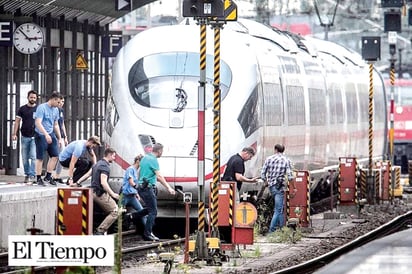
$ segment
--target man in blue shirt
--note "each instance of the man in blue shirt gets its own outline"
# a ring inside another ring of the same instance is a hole
[[[285,147],[280,144],[276,144],[274,148],[275,154],[271,156],[266,159],[261,171],[261,178],[268,183],[269,189],[273,197],[274,201],[274,213],[269,228],[269,232],[273,232],[277,229],[279,229],[284,226],[283,207],[284,209],[284,195],[286,187],[286,176],[294,191],[295,194],[297,190],[293,183],[293,177],[291,163],[289,159],[283,154]]]
[[[60,133],[62,142],[60,144],[59,151],[59,155],[68,144],[68,140],[66,128],[64,120],[65,118],[63,106],[64,104],[64,99],[63,97],[59,106],[59,117],[58,124],[60,129]],[[56,171],[55,174],[53,178],[54,182],[56,182],[63,183],[61,177],[60,179],[60,175],[62,171],[62,166],[58,160],[56,167]]]
[[[157,215],[157,211],[156,184],[158,180],[168,191],[171,195],[175,195],[175,190],[169,185],[164,177],[160,174],[160,170],[159,165],[157,158],[161,158],[163,151],[163,146],[159,143],[153,144],[152,152],[148,154],[141,160],[140,165],[139,190],[140,197],[143,199],[144,203],[148,210],[149,214],[148,214],[143,236],[144,240],[153,241],[157,241],[160,239],[154,235],[152,229],[154,225],[155,219]]]
[[[96,156],[93,149],[97,146],[101,146],[100,140],[98,136],[92,136],[87,140],[79,140],[71,142],[59,155],[59,161],[62,166],[68,168],[68,173],[69,177],[66,183],[71,186],[77,186],[81,183],[80,180],[86,173],[88,178],[91,174],[91,169],[93,165],[97,162]]]
[[[38,106],[35,113],[35,133],[36,155],[36,166],[37,184],[44,186],[44,182],[54,184],[51,175],[56,165],[58,159],[60,138],[61,140],[60,130],[58,125],[59,113],[58,107],[63,97],[60,93],[53,92],[46,103],[44,103]],[[41,176],[44,154],[46,150],[49,156],[49,160],[47,166],[47,172],[43,182]]]

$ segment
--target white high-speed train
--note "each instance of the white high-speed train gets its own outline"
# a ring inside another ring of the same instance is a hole
[[[254,146],[257,151],[256,157],[246,163],[246,176],[258,176],[265,158],[272,154],[276,143],[285,144],[285,151],[297,170],[309,170],[313,194],[322,190],[327,182],[327,166],[337,165],[339,157],[355,156],[360,162],[368,159],[368,129],[369,67],[360,56],[334,43],[279,31],[250,20],[241,20],[227,23],[221,31],[221,68],[220,161],[222,174],[228,158],[246,146]],[[193,194],[193,216],[196,216],[198,192],[197,181],[198,118],[199,54],[200,27],[193,22],[185,24],[152,28],[139,33],[122,48],[114,62],[111,92],[107,107],[105,130],[106,134],[105,141],[117,150],[117,161],[112,166],[112,177],[122,177],[125,169],[137,154],[149,152],[153,143],[158,142],[164,144],[164,154],[159,160],[161,172],[172,186]],[[207,49],[205,131],[205,177],[207,194],[212,179],[213,145],[213,94],[214,32],[208,25],[207,30]],[[386,101],[384,86],[380,74],[373,71],[374,103],[373,128],[373,157],[378,157],[384,154],[386,138]],[[184,216],[183,198],[178,194],[171,196],[160,185],[159,194],[159,216],[164,217]],[[259,190],[261,185],[243,184],[241,192]]]

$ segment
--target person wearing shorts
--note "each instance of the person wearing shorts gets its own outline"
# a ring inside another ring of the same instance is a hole
[[[60,131],[58,123],[59,115],[58,107],[63,97],[59,92],[53,92],[46,103],[44,103],[38,106],[34,115],[35,121],[35,133],[36,155],[36,169],[37,185],[44,186],[47,184],[54,184],[51,174],[55,167],[58,159],[59,151],[59,145],[61,137]],[[41,177],[44,156],[47,150],[49,157],[46,174],[43,180]]]

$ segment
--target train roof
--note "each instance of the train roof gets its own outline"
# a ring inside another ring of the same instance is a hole
[[[349,64],[358,66],[363,67],[366,63],[359,54],[350,50],[343,46],[330,41],[323,40],[311,37],[306,37],[304,38],[312,44],[316,49],[320,53],[326,54],[331,56],[338,60],[341,64]]]
[[[286,31],[281,30],[249,19],[238,19],[240,20],[227,22],[223,27],[223,29],[247,34],[260,39],[264,39],[272,42],[287,52],[294,54],[301,52],[304,52],[314,57],[324,54],[328,55],[342,64],[347,64],[359,66],[361,67],[365,65],[365,62],[360,55],[344,47],[333,42],[323,40],[307,36],[304,37],[300,35]],[[186,18],[181,24],[191,25],[198,24],[195,20]]]
[[[267,40],[275,44],[281,48],[285,51],[293,54],[298,53],[301,49],[294,39],[289,35],[285,32],[269,26],[263,24],[249,19],[240,19],[237,21],[230,21],[226,23],[223,27],[224,30],[234,31],[235,32],[247,34],[254,37]],[[189,25],[196,25],[197,21],[187,18],[180,24]]]
[[[268,40],[276,44],[283,49],[291,53],[297,53],[299,50],[299,48],[295,41],[289,36],[282,32],[274,28],[267,26],[255,21],[246,19],[240,19],[234,22],[230,22],[227,24],[227,28],[233,30],[237,31],[239,28],[239,26],[243,27],[246,33],[252,36],[259,38]]]

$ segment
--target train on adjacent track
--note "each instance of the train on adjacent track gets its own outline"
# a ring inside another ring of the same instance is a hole
[[[369,95],[373,90],[373,158],[379,158],[386,154],[387,144],[387,101],[383,79],[379,73],[362,60],[361,56],[335,43],[278,30],[253,21],[241,19],[224,25],[220,37],[220,88],[221,92],[220,127],[220,172],[223,173],[227,160],[246,146],[253,146],[257,152],[256,156],[246,163],[246,176],[258,176],[265,158],[272,154],[274,145],[279,142],[285,145],[287,155],[292,161],[296,170],[310,170],[311,200],[320,199],[330,182],[328,167],[337,165],[340,157],[356,156],[360,164],[369,158]],[[105,123],[105,141],[117,150],[117,161],[112,166],[112,177],[122,177],[125,169],[137,154],[149,152],[155,142],[163,143],[165,149],[163,155],[159,160],[161,172],[173,187],[193,194],[192,216],[197,216],[198,184],[198,91],[200,72],[199,38],[201,29],[194,21],[186,20],[182,24],[151,28],[136,35],[118,53],[113,66],[111,92],[108,100]],[[208,26],[206,40],[205,131],[205,165],[206,197],[209,192],[209,184],[212,179],[213,148],[214,48],[214,31]],[[179,193],[172,197],[160,185],[158,194],[159,216],[172,218],[185,216],[183,200]],[[243,184],[241,191],[255,195],[263,186],[259,184]]]
[[[393,148],[394,164],[401,167],[401,174],[409,174],[409,159],[412,159],[412,79],[402,77],[395,79],[393,87],[389,79],[385,79],[385,84],[388,96],[388,100],[391,100],[391,94],[393,90],[393,110],[389,109],[389,113],[393,112],[394,141]]]

